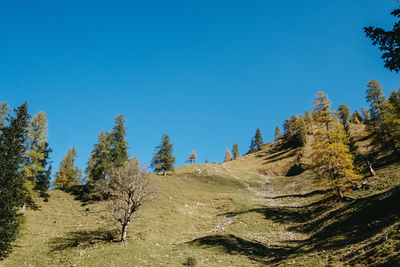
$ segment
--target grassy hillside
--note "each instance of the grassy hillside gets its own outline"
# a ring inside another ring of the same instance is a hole
[[[222,165],[206,164],[178,167],[175,173],[166,177],[153,175],[153,180],[159,189],[159,196],[157,200],[141,209],[128,230],[128,244],[119,244],[119,229],[107,213],[107,202],[82,203],[71,195],[60,191],[51,191],[50,202],[42,203],[39,211],[26,211],[26,222],[12,254],[5,260],[0,262],[0,266],[182,266],[188,257],[196,258],[198,266],[348,266],[383,265],[394,266],[400,264],[400,163],[378,165],[376,177],[366,177],[365,185],[358,190],[347,193],[347,201],[338,203],[335,198],[315,184],[315,177],[308,171],[289,177],[284,176],[293,164],[300,162],[306,164],[309,159],[309,146],[301,150],[279,150],[279,143],[270,143],[262,151]],[[361,129],[357,140],[363,149],[368,145]]]

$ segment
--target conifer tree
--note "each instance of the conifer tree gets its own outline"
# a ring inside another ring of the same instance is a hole
[[[307,125],[305,120],[301,117],[296,121],[296,133],[294,137],[294,142],[299,146],[303,146],[306,144],[307,140]]]
[[[230,149],[226,149],[224,157],[224,162],[227,162],[232,160],[232,155],[230,151],[228,150]]]
[[[1,127],[5,126],[5,120],[8,115],[8,113],[9,111],[7,102],[0,102],[0,127]]]
[[[261,150],[264,143],[263,142],[263,141],[260,129],[258,128],[257,128],[254,138],[254,143],[257,150],[257,151]]]
[[[307,135],[310,130],[307,126],[306,120],[304,116],[300,115],[301,116],[293,116],[289,119],[284,120],[284,136],[283,136],[286,143],[291,145],[295,147],[302,146],[304,146],[307,140]],[[310,117],[307,121],[311,121]]]
[[[169,171],[173,170],[175,161],[175,158],[172,153],[173,153],[173,146],[170,142],[170,138],[168,135],[164,134],[162,137],[161,144],[156,147],[155,150],[151,165],[157,174],[158,173],[162,172],[164,177],[165,176],[167,171]]]
[[[385,63],[385,67],[392,71],[399,72],[400,70],[400,17],[400,8],[393,10],[391,15],[395,16],[398,20],[394,25],[392,30],[388,31],[378,27],[368,26],[370,27],[364,27],[365,35],[372,40],[372,45],[378,45],[380,50],[383,51],[382,58]]]
[[[252,153],[256,151],[256,147],[255,142],[253,137],[251,140],[251,142],[249,148],[249,152],[247,153]]]
[[[51,150],[48,146],[47,139],[48,132],[47,127],[47,118],[44,112],[40,112],[33,116],[29,124],[27,145],[28,150],[26,152],[26,163],[22,168],[23,174],[24,172],[26,190],[28,193],[27,199],[27,203],[33,203],[33,191],[36,187],[36,183],[39,175],[41,176],[41,180],[45,176],[46,170],[48,163],[49,158],[49,154]],[[40,186],[43,191],[45,187]],[[45,159],[45,153],[47,153],[46,157]],[[43,195],[43,192],[39,195]]]
[[[81,178],[82,178],[82,174],[79,168],[74,165],[75,159],[77,155],[77,151],[75,147],[70,148],[60,164],[58,172],[55,175],[55,179],[53,183],[53,187],[63,190],[67,190],[73,186],[77,185],[82,183]]]
[[[282,135],[282,133],[279,126],[276,126],[275,131],[275,141],[277,141],[281,139]]]
[[[386,102],[386,98],[383,94],[382,88],[380,83],[376,80],[372,80],[368,83],[367,87],[366,94],[366,99],[367,101],[370,105],[369,114],[371,118],[372,121],[376,121],[380,119],[379,118],[381,111],[381,105],[385,103]]]
[[[39,162],[42,168],[43,169],[39,171],[36,176],[35,190],[39,191],[39,196],[43,198],[46,202],[48,199],[49,195],[47,192],[50,185],[52,167],[49,161],[49,155],[52,151],[53,150],[49,147],[47,142],[46,141],[43,147],[43,157]]]
[[[319,123],[319,124],[324,123],[325,125],[326,130],[329,130],[330,123],[333,119],[331,115],[332,113],[330,110],[331,102],[326,94],[320,91],[321,92],[317,92],[316,98],[313,102],[314,104],[312,113],[313,121]]]
[[[372,139],[372,144],[376,149],[385,150],[391,150],[397,155],[399,155],[399,151],[398,146],[396,143],[396,134],[397,126],[396,120],[395,109],[392,103],[386,99],[386,98],[383,94],[381,85],[377,81],[373,80],[368,83],[366,92],[367,96],[366,97],[370,105],[369,114],[370,114],[370,118],[366,120],[367,128],[370,131]],[[393,103],[393,97],[392,100]]]
[[[98,143],[94,145],[94,147],[91,153],[85,172],[87,176],[88,183],[93,184],[101,180],[105,180],[107,174],[111,169],[113,167],[122,167],[127,161],[129,157],[127,150],[128,148],[126,138],[126,130],[125,123],[123,115],[115,117],[115,124],[111,133],[102,131],[98,137]]]
[[[29,117],[27,110],[27,104],[25,103],[15,110],[15,116],[8,119],[8,125],[4,124],[1,126],[0,137],[0,211],[0,259],[5,257],[11,250],[11,242],[15,240],[18,231],[22,216],[19,212],[19,208],[25,204],[25,199],[26,193],[24,185],[24,177],[20,167],[25,163],[26,140]]]
[[[233,158],[235,161],[238,157],[239,159],[240,154],[239,153],[239,147],[237,143],[235,142],[232,147],[232,152]]]
[[[342,124],[338,121],[337,117],[333,117],[329,107],[331,103],[328,98],[328,96],[321,92],[318,92],[313,109],[313,118],[317,128],[314,135],[312,162],[312,170],[318,175],[317,178],[321,183],[326,185],[327,188],[335,191],[340,200],[343,198],[343,191],[351,187],[354,181],[361,178],[355,171],[354,166],[353,157],[349,150],[347,137]]]
[[[304,122],[305,120],[307,130],[307,134],[312,135],[313,131],[312,122],[312,117],[310,113],[309,113],[307,109],[304,114]]]
[[[88,162],[88,165],[85,171],[87,175],[87,179],[88,183],[92,184],[100,180],[105,180],[107,173],[111,168],[113,164],[111,157],[111,147],[112,141],[110,132],[105,132],[101,131],[100,135],[98,137],[98,142],[99,143],[95,144]]]
[[[355,111],[351,116],[351,117],[350,121],[355,124],[361,124],[363,121],[362,117],[358,111]]]
[[[191,164],[195,163],[197,159],[197,155],[195,150],[193,150],[186,162],[190,162]]]
[[[347,105],[343,104],[339,106],[338,111],[339,119],[342,121],[343,125],[347,125],[348,121],[350,120],[350,116],[351,112],[349,107]]]
[[[115,125],[112,130],[111,135],[112,144],[110,153],[111,159],[111,163],[112,161],[115,166],[116,167],[120,167],[124,165],[127,161],[129,159],[127,142],[126,139],[126,130],[124,116],[120,115],[116,117],[115,121]]]

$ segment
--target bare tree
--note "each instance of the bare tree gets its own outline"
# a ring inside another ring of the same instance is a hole
[[[227,149],[226,149],[224,158],[224,162],[227,162],[232,160],[232,156],[231,152]]]
[[[186,162],[190,162],[191,164],[195,163],[197,159],[197,155],[195,150],[193,150],[189,157],[186,161]]]
[[[134,158],[129,160],[125,166],[111,169],[107,179],[103,182],[99,183],[99,189],[110,198],[111,202],[110,209],[115,220],[121,224],[121,242],[126,242],[127,227],[132,219],[135,212],[144,204],[154,198],[156,191],[152,186],[150,182],[150,174],[140,168],[138,160]]]

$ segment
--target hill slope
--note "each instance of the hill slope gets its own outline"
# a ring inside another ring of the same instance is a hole
[[[41,210],[26,212],[27,221],[13,252],[6,260],[0,262],[2,266],[181,266],[188,257],[195,257],[199,266],[257,266],[268,265],[315,266],[366,265],[377,266],[386,264],[391,266],[400,264],[400,164],[383,165],[377,170],[377,176],[368,178],[366,182],[369,186],[347,193],[348,201],[339,203],[328,192],[322,191],[314,181],[314,175],[308,171],[289,177],[284,176],[290,165],[299,162],[307,163],[309,159],[307,147],[301,151],[272,149],[280,144],[270,143],[262,151],[222,165],[207,164],[183,166],[176,169],[175,173],[166,177],[153,175],[153,179],[160,192],[157,200],[141,209],[128,230],[128,245],[118,243],[118,228],[107,214],[107,204],[103,202],[83,204],[72,196],[60,191],[52,191],[49,203],[41,203]]]

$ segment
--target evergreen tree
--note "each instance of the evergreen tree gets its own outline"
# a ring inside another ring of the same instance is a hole
[[[88,183],[92,184],[100,180],[105,180],[107,173],[111,168],[113,164],[111,156],[112,137],[110,133],[101,131],[100,135],[98,137],[98,143],[94,145],[94,149],[91,151],[91,155],[88,162],[88,166],[85,171],[87,175]]]
[[[254,138],[254,143],[257,150],[257,151],[261,150],[264,143],[263,142],[263,141],[260,129],[258,128],[257,128]]]
[[[195,150],[193,150],[186,162],[190,162],[191,164],[195,163],[197,159],[197,155]]]
[[[249,152],[247,153],[252,153],[256,151],[256,147],[254,138],[252,138],[251,141],[249,148]]]
[[[230,149],[226,149],[224,157],[224,162],[227,162],[232,160],[232,155],[230,151],[228,150]]]
[[[368,83],[366,93],[367,94],[366,99],[367,101],[370,105],[369,114],[371,118],[372,121],[377,121],[381,118],[379,118],[381,111],[381,105],[385,103],[386,102],[386,98],[383,94],[382,88],[379,82],[375,80],[372,80]]]
[[[294,141],[297,146],[303,146],[306,144],[307,140],[307,126],[306,121],[302,118],[300,117],[296,122],[296,132],[294,136]]]
[[[232,152],[233,158],[235,161],[238,157],[239,159],[240,154],[239,153],[239,147],[237,143],[235,142],[232,147]]]
[[[115,117],[115,125],[111,133],[102,131],[98,137],[98,142],[99,143],[95,144],[88,162],[88,165],[85,171],[87,175],[89,184],[93,184],[101,180],[105,180],[107,174],[111,169],[113,167],[122,167],[127,161],[129,157],[127,150],[126,131],[125,123],[123,115]]]
[[[361,124],[363,122],[363,118],[362,117],[358,111],[355,111],[351,116],[350,122],[354,123],[355,124]]]
[[[362,121],[366,124],[368,124],[369,120],[371,120],[370,112],[369,112],[368,108],[364,107],[361,107],[360,111],[362,115],[361,114],[362,118]]]
[[[372,140],[371,142],[375,149],[382,150],[389,150],[393,151],[397,155],[399,155],[399,151],[396,139],[396,134],[397,128],[395,107],[393,105],[393,96],[392,99],[392,104],[389,100],[388,102],[386,98],[383,94],[381,86],[377,81],[373,80],[368,83],[368,87],[366,91],[367,96],[366,97],[370,105],[369,113],[371,118],[366,119],[367,128],[371,134]]]
[[[298,116],[293,116],[289,119],[284,120],[284,132],[285,130],[284,136],[283,136],[286,143],[291,145],[292,146],[296,147],[300,146],[304,146],[307,140],[307,134],[309,131],[306,121],[305,117],[302,115]],[[310,121],[311,121],[309,117],[308,119]]]
[[[156,147],[155,150],[151,165],[157,174],[158,173],[162,172],[165,177],[167,171],[169,171],[173,170],[175,161],[175,158],[172,153],[173,153],[173,146],[170,142],[170,138],[168,135],[164,134],[162,137],[161,144]]]
[[[314,101],[313,116],[317,129],[314,135],[312,162],[312,170],[318,175],[318,179],[321,183],[326,185],[328,189],[334,190],[339,198],[339,199],[343,199],[343,191],[351,187],[354,181],[361,178],[355,171],[354,166],[353,157],[349,150],[347,136],[342,125],[340,123],[337,118],[332,116],[332,112],[329,110],[330,106],[330,102],[327,95],[323,94],[322,92],[318,92],[316,100]]]
[[[282,135],[282,133],[279,126],[276,126],[275,131],[275,141],[277,141],[281,139]]]
[[[53,187],[63,190],[67,190],[75,185],[81,184],[82,173],[78,167],[74,165],[75,159],[77,155],[77,151],[75,147],[70,148],[60,164],[58,172],[55,175],[55,179],[53,183]]]
[[[115,126],[113,127],[113,131],[111,132],[111,136],[112,144],[110,153],[111,159],[111,163],[112,161],[115,166],[115,167],[119,167],[123,166],[128,160],[129,158],[128,151],[127,153],[128,148],[126,138],[126,130],[124,116],[120,115],[116,117],[115,122]]]
[[[394,24],[392,31],[387,31],[381,28],[369,26],[364,28],[365,33],[367,37],[371,39],[373,45],[378,45],[380,50],[383,51],[382,58],[385,63],[385,67],[392,71],[399,72],[400,70],[400,17],[400,8],[397,8],[390,14],[394,16],[399,20]]]
[[[343,104],[339,106],[338,111],[339,119],[342,121],[343,125],[347,125],[348,121],[350,120],[350,116],[351,112],[349,107],[347,105]]]
[[[316,99],[313,101],[314,105],[312,113],[313,121],[319,123],[324,123],[325,125],[326,130],[329,130],[329,127],[330,123],[333,119],[331,115],[332,112],[330,110],[331,102],[326,94],[322,92],[317,92]]]
[[[17,211],[24,205],[26,193],[24,185],[24,177],[20,167],[25,163],[26,140],[29,117],[27,110],[27,104],[25,103],[15,110],[15,117],[8,118],[9,124],[7,125],[3,124],[1,127],[0,140],[0,224],[0,258],[4,258],[11,250],[11,242],[15,240],[21,221],[22,215]]]
[[[27,146],[28,149],[26,153],[26,163],[22,168],[23,174],[24,172],[26,190],[28,194],[26,203],[33,203],[33,189],[36,188],[36,182],[39,175],[43,178],[46,172],[46,167],[48,164],[48,153],[52,150],[48,148],[47,137],[48,133],[47,126],[47,118],[44,112],[40,112],[33,116],[29,124]],[[45,160],[45,153],[47,153],[47,157]]]
[[[1,127],[5,126],[5,120],[8,115],[9,112],[8,105],[6,102],[0,102],[0,127]]]
[[[43,149],[43,157],[39,162],[42,168],[42,170],[37,173],[35,186],[35,190],[39,191],[39,196],[43,198],[46,202],[48,199],[49,195],[47,191],[50,185],[52,167],[49,161],[49,155],[52,151],[53,150],[49,147],[47,142],[45,142]]]

